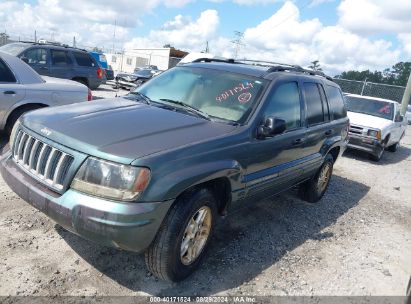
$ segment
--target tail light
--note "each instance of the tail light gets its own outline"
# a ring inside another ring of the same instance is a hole
[[[104,70],[100,68],[98,68],[97,71],[97,78],[103,78],[104,74]]]
[[[92,101],[93,99],[92,91],[89,89],[88,90],[88,95],[87,99],[88,101]]]

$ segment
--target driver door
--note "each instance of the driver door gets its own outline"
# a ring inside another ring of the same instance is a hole
[[[272,195],[290,187],[303,176],[303,165],[305,133],[306,133],[303,122],[301,95],[298,82],[292,81],[277,84],[270,93],[261,116],[261,124],[268,117],[273,117],[285,120],[286,124],[286,128],[285,132],[269,138],[261,139],[254,137],[248,147],[249,157],[247,173],[244,177],[246,186],[247,196],[259,199]]]

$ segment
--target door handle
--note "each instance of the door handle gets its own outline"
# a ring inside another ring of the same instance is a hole
[[[326,136],[328,136],[332,134],[332,130],[327,130],[325,133]]]
[[[17,93],[14,91],[4,91],[3,94],[8,95],[14,95]]]
[[[293,145],[299,145],[303,143],[304,141],[304,139],[300,138],[298,139],[297,139],[293,141]]]

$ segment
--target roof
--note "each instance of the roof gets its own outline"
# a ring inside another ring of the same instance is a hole
[[[264,61],[242,60],[227,59],[209,58],[202,58],[194,60],[192,63],[185,64],[185,66],[208,68],[242,74],[248,75],[250,76],[263,78],[272,80],[277,75],[286,75],[282,72],[287,72],[287,75],[291,75],[297,77],[303,77],[301,76],[310,77],[319,76],[326,81],[332,82],[332,78],[319,71],[308,70],[296,65],[284,64]]]
[[[69,46],[64,44],[60,45],[51,43],[41,43],[26,41],[21,41],[19,42],[14,42],[11,44],[23,44],[28,46],[26,47],[35,46],[33,45],[40,46],[45,46],[52,49],[70,49],[84,52],[88,52],[87,50]]]
[[[355,94],[345,94],[345,96],[352,97],[362,98],[364,99],[380,101],[391,103],[398,103],[398,102],[393,100],[387,99],[376,97],[370,96],[366,96]]]

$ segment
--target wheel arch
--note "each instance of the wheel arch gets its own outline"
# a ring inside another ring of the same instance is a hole
[[[3,129],[7,127],[14,114],[19,112],[20,111],[25,109],[29,109],[34,108],[34,109],[47,107],[51,106],[49,104],[42,102],[29,102],[31,103],[17,104],[9,110],[6,116],[3,120],[3,125],[2,127]]]

